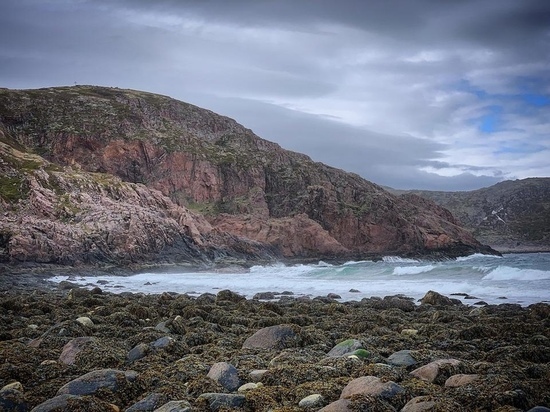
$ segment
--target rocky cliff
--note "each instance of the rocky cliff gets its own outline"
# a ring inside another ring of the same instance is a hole
[[[502,182],[487,188],[466,192],[413,191],[412,193],[430,200],[451,211],[460,224],[472,231],[476,238],[500,251],[550,251],[550,178],[531,178],[527,179]],[[409,193],[407,197],[413,195]]]
[[[107,262],[118,263],[156,261],[161,257],[173,261],[208,259],[221,255],[257,258],[275,256],[307,258],[354,257],[383,254],[448,256],[490,250],[479,243],[442,208],[419,198],[400,198],[357,176],[313,161],[304,155],[284,150],[276,144],[262,139],[233,120],[167,97],[137,91],[87,86],[77,86],[32,90],[0,90],[1,170],[0,199],[3,216],[0,225],[0,254],[6,262],[37,261],[68,263]]]

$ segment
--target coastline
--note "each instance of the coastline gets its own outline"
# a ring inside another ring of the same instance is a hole
[[[88,290],[65,283],[57,288],[34,290],[5,290],[0,295],[0,304],[2,308],[0,350],[5,361],[0,368],[0,389],[10,384],[18,389],[0,390],[0,403],[8,397],[38,411],[49,411],[44,403],[69,402],[60,393],[70,394],[70,405],[61,410],[83,411],[130,410],[153,410],[170,401],[177,401],[195,411],[219,410],[219,402],[239,402],[230,410],[314,411],[336,402],[347,403],[349,409],[394,411],[401,410],[407,403],[432,402],[439,410],[460,411],[482,410],[523,411],[538,405],[550,405],[547,383],[550,375],[550,305],[541,303],[524,307],[508,304],[472,308],[436,294],[418,305],[400,296],[364,299],[359,302],[342,302],[329,298],[304,299],[289,295],[277,302],[245,298],[227,289],[194,297],[184,294],[168,293],[147,295],[134,293],[114,294],[102,291],[101,286]],[[356,378],[391,385],[392,392],[371,392],[342,398],[345,388]],[[211,371],[221,363],[233,366],[238,385],[229,387]],[[278,341],[277,334],[265,335],[260,346],[246,345],[250,338],[266,328],[287,332]],[[336,347],[351,343],[364,351],[327,356]],[[82,394],[82,381],[93,378],[98,386],[91,393]],[[298,406],[309,395],[318,395],[316,404],[310,407]],[[427,376],[417,373],[439,363],[435,374]],[[150,402],[150,409],[138,409],[136,403]],[[117,385],[109,385],[111,375],[117,377]],[[236,388],[249,383],[242,391]]]

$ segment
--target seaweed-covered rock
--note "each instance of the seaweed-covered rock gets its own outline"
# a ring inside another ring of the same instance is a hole
[[[23,394],[22,390],[17,389],[14,387],[4,386],[0,391],[0,411],[4,412],[24,412],[28,411],[28,409],[24,394]]]
[[[299,341],[299,337],[295,330],[296,328],[292,325],[277,325],[264,328],[261,329],[245,340],[243,344],[243,348],[275,349],[280,349],[298,346]]]
[[[451,306],[457,304],[462,304],[459,300],[454,299],[454,300],[447,297],[437,292],[429,290],[421,300],[421,304],[429,304],[435,306]]]
[[[357,350],[363,348],[362,342],[356,339],[348,339],[339,343],[335,346],[328,352],[327,356],[332,357],[338,357],[345,356],[352,353]]]
[[[149,412],[155,410],[165,403],[167,399],[165,395],[160,393],[150,393],[146,397],[135,403],[126,409],[125,412]]]
[[[112,369],[102,369],[93,371],[79,377],[69,382],[63,386],[57,391],[57,395],[69,394],[70,395],[91,395],[102,389],[107,389],[113,392],[120,390],[135,380],[137,376],[135,372],[131,371],[124,371]]]
[[[94,337],[78,337],[70,341],[64,346],[61,354],[59,357],[59,361],[64,364],[69,365],[74,364],[79,353],[83,351],[85,347],[89,345],[94,341]]]

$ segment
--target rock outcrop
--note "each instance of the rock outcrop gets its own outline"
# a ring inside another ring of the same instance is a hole
[[[399,198],[358,176],[313,161],[304,155],[284,150],[276,144],[262,139],[233,120],[214,113],[164,96],[129,90],[87,86],[77,86],[34,90],[0,90],[0,205],[3,215],[0,225],[0,261],[57,263],[61,264],[202,261],[224,258],[269,258],[275,256],[306,258],[346,258],[385,254],[451,256],[492,250],[483,246],[468,232],[460,227],[448,211],[426,200]]]
[[[418,203],[418,197],[422,197],[425,201],[437,203],[444,210],[450,211],[456,218],[456,223],[462,225],[471,231],[477,239],[503,252],[550,251],[550,178],[530,178],[522,180],[505,181],[489,187],[473,191],[460,192],[416,191],[404,194],[403,198],[408,201]],[[396,194],[402,193],[396,190]]]

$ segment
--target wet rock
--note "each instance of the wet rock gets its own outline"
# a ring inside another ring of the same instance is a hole
[[[89,328],[93,328],[95,326],[93,322],[89,317],[86,317],[82,316],[84,317],[79,317],[75,320],[79,323],[84,326]]]
[[[295,327],[291,325],[277,325],[268,327],[259,330],[251,336],[247,338],[243,344],[243,348],[275,349],[280,349],[297,346],[299,342],[299,337],[295,331]]]
[[[256,383],[250,382],[240,386],[237,391],[240,393],[242,393],[250,390],[259,388],[263,386],[261,383]]]
[[[163,322],[159,322],[155,327],[155,330],[164,333],[171,333],[171,331],[167,326],[167,321],[161,321]]]
[[[64,346],[61,354],[58,360],[62,363],[68,365],[74,364],[79,353],[81,353],[87,346],[91,345],[94,341],[94,337],[78,337],[70,341]]]
[[[125,410],[125,412],[148,412],[153,411],[158,408],[162,405],[167,401],[166,395],[159,393],[151,393],[141,400],[132,405]]]
[[[172,337],[168,336],[165,336],[158,339],[152,344],[153,348],[158,349],[166,348],[173,344],[175,341]]]
[[[319,410],[318,412],[352,412],[351,405],[351,401],[347,399],[341,399],[334,402],[333,402]]]
[[[327,296],[327,298],[332,299],[340,299],[343,298],[339,295],[335,293],[329,293]]]
[[[182,400],[178,400],[180,401],[171,401],[165,404],[154,410],[154,412],[191,412],[192,408],[188,401]]]
[[[276,294],[272,292],[259,292],[255,294],[252,299],[255,300],[272,300],[276,299]]]
[[[411,355],[411,350],[402,350],[397,352],[396,352],[389,356],[387,360],[388,363],[395,366],[402,366],[406,367],[411,366],[417,363],[416,359]]]
[[[203,399],[206,400],[209,406],[212,411],[217,411],[223,408],[239,408],[243,406],[246,399],[244,395],[235,394],[213,393],[204,393],[199,396],[199,399]]]
[[[431,401],[429,396],[419,396],[410,400],[401,410],[401,412],[422,412],[435,411],[436,402],[432,400]]]
[[[354,339],[349,339],[339,343],[335,346],[328,352],[327,356],[332,357],[340,357],[348,355],[355,351],[355,350],[363,348],[363,345],[361,341]]]
[[[439,359],[421,367],[414,370],[409,373],[413,376],[417,378],[431,383],[435,381],[440,371],[441,366],[448,365],[456,366],[462,363],[458,360],[454,359]]]
[[[140,343],[130,350],[127,355],[127,361],[130,363],[143,358],[149,353],[150,349],[149,345],[142,343]]]
[[[371,299],[369,305],[374,308],[382,310],[389,309],[397,309],[401,310],[405,312],[411,312],[415,310],[416,306],[414,302],[410,299],[402,296],[386,296],[382,299]]]
[[[223,290],[217,293],[216,300],[218,302],[223,301],[227,301],[235,303],[241,302],[247,298],[237,293],[233,292],[229,290]]]
[[[238,370],[232,365],[226,362],[218,362],[211,367],[208,373],[207,377],[215,381],[228,390],[232,392],[238,389],[241,384],[238,375]]]
[[[325,402],[323,396],[320,394],[312,394],[300,400],[298,406],[302,408],[308,409],[312,408],[319,407]]]
[[[455,374],[457,375],[450,376],[445,382],[444,386],[447,387],[459,387],[467,385],[475,381],[479,378],[479,375],[475,374]]]
[[[69,394],[70,395],[91,395],[95,393],[100,389],[107,389],[113,392],[115,392],[127,386],[136,379],[137,375],[134,371],[124,371],[112,369],[102,369],[90,372],[75,379],[69,382],[63,386],[57,391],[57,395]]]
[[[259,370],[252,370],[249,374],[249,378],[254,382],[259,382],[263,379],[261,378],[269,371],[266,369],[263,369]]]
[[[356,395],[363,395],[378,396],[382,398],[389,399],[405,391],[404,388],[392,381],[384,382],[379,378],[374,376],[362,376],[351,381],[342,391],[340,398],[343,399],[348,399]]]
[[[421,300],[421,304],[429,304],[433,306],[451,306],[457,304],[455,303],[461,301],[454,300],[442,295],[437,292],[429,290]]]
[[[104,412],[110,411],[114,412],[118,412],[120,409],[114,405],[92,396],[82,396],[67,394],[63,394],[50,399],[40,404],[31,410],[31,412],[71,412],[75,411]]]
[[[26,402],[25,397],[22,391],[22,385],[17,381],[18,385],[9,384],[0,389],[0,411],[13,412],[24,412],[28,411],[27,403]]]

